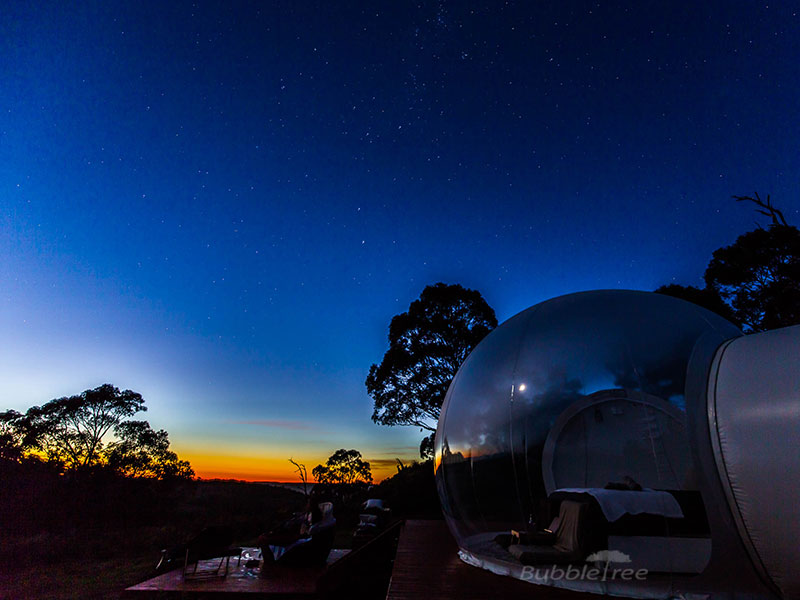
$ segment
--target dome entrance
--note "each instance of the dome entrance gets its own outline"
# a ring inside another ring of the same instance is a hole
[[[617,482],[623,485],[629,479],[645,488],[663,486],[670,489],[682,489],[689,485],[690,471],[689,441],[686,429],[686,414],[674,406],[654,396],[634,391],[616,389],[599,391],[569,406],[556,420],[545,441],[542,462],[544,484],[548,495],[560,488],[602,488],[610,482]]]

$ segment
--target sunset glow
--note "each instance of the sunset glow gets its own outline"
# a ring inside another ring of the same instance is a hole
[[[651,290],[668,283],[700,286],[711,253],[753,227],[753,208],[731,201],[731,194],[769,193],[792,223],[800,221],[799,82],[797,70],[798,17],[789,6],[711,2],[676,11],[672,4],[580,7],[569,3],[378,3],[368,10],[357,3],[46,3],[16,2],[3,7],[0,29],[7,55],[0,65],[0,294],[0,396],[4,409],[24,409],[107,383],[141,393],[149,410],[135,416],[168,433],[173,449],[202,477],[292,481],[291,456],[312,468],[339,448],[358,449],[372,464],[376,481],[395,472],[396,459],[414,460],[426,434],[417,427],[377,426],[364,379],[386,351],[389,323],[434,282],[457,283],[480,292],[501,321],[540,301],[574,291],[615,288]]]

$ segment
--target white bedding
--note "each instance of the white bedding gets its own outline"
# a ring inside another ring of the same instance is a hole
[[[606,518],[610,522],[616,521],[625,514],[648,514],[659,515],[670,518],[684,518],[681,507],[673,496],[667,492],[645,489],[641,491],[613,490],[601,488],[561,488],[555,492],[586,493],[592,495],[598,502]]]

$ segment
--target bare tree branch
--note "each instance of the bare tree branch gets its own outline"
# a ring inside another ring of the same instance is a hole
[[[756,209],[756,212],[771,217],[773,226],[780,226],[778,225],[789,226],[782,212],[772,205],[769,193],[764,202],[756,191],[755,197],[733,195],[732,197],[738,202],[747,201],[755,204],[761,209]]]
[[[306,465],[295,462],[291,456],[289,462],[296,467],[295,471],[298,475],[303,485],[303,490],[304,496],[308,496],[307,487],[307,474]]]

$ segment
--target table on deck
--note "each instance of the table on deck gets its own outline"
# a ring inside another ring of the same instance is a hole
[[[124,597],[133,600],[151,597],[162,599],[171,597],[182,598],[220,598],[249,596],[254,597],[266,597],[271,599],[286,598],[317,598],[317,583],[328,567],[292,567],[268,566],[269,572],[268,577],[260,577],[258,570],[245,568],[245,560],[237,567],[237,559],[231,558],[228,574],[225,578],[184,582],[181,568],[163,574],[126,589]],[[333,550],[328,560],[329,565],[346,554],[347,550]],[[209,561],[200,561],[200,568],[206,568],[219,563],[219,558]],[[258,548],[245,548],[252,556],[258,552]]]
[[[595,600],[598,596],[520,581],[465,564],[458,557],[456,544],[443,521],[409,520],[402,527],[386,600],[434,599],[475,600],[502,598],[516,598],[558,600]],[[325,567],[305,568],[270,567],[272,572],[268,578],[253,577],[244,566],[237,567],[234,558],[228,576],[224,579],[205,581],[182,581],[182,568],[154,578],[127,589],[124,597],[135,600],[149,598],[258,598],[320,598],[318,582],[330,570]],[[355,598],[358,594],[347,594],[348,588],[359,589],[354,580],[365,572],[357,561],[341,561],[352,564],[344,569],[345,587],[337,597]],[[349,558],[375,554],[372,548],[364,546],[364,552],[355,552]],[[329,565],[342,556],[342,551],[334,550],[329,560]]]

